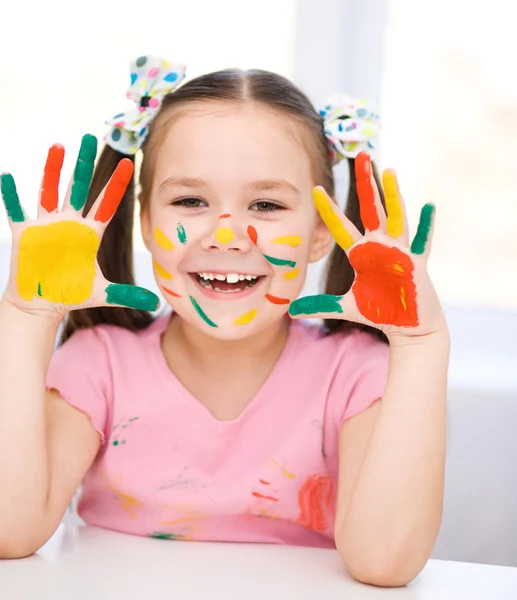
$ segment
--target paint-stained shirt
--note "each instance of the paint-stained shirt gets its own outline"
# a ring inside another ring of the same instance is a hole
[[[145,330],[135,333],[108,324],[75,333],[52,357],[46,389],[56,389],[68,403],[87,414],[102,438],[101,449],[85,477],[77,513],[86,523],[134,534],[174,539],[281,543],[334,548],[334,528],[338,467],[338,437],[341,423],[364,410],[383,394],[387,376],[389,347],[366,332],[356,331],[325,336],[320,326],[292,320],[285,348],[267,381],[236,420],[219,421],[179,382],[166,363],[161,347],[161,336],[168,324],[169,315],[163,315]]]

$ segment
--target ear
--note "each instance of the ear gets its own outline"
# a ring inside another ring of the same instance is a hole
[[[140,206],[140,224],[142,236],[146,248],[150,251],[151,227],[149,211],[143,207],[141,195],[140,194],[138,198]]]
[[[317,220],[309,255],[309,263],[313,263],[318,261],[326,255],[330,250],[333,244],[333,239],[329,230],[319,215],[317,215]]]

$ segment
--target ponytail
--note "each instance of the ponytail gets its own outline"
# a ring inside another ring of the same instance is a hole
[[[342,296],[350,290],[355,278],[355,273],[344,250],[336,244],[331,253],[327,264],[325,288],[325,293]],[[364,236],[365,230],[361,218],[359,200],[356,187],[355,164],[355,159],[347,159],[349,167],[350,177],[349,193],[344,212],[347,217]],[[370,332],[383,341],[388,342],[387,338],[383,332],[370,326],[349,321],[333,319],[325,319],[324,324],[329,334],[357,329]],[[372,168],[375,181],[380,194],[382,205],[386,213],[385,202],[380,177],[376,167],[372,161]]]
[[[133,175],[118,209],[106,229],[99,250],[97,259],[103,275],[111,282],[116,283],[135,284],[133,261],[133,229],[135,198],[135,180]],[[61,345],[77,330],[101,324],[112,324],[134,331],[146,328],[153,320],[152,315],[146,311],[117,307],[98,307],[72,311],[68,314],[60,340]],[[94,173],[88,199],[83,209],[83,216],[86,215],[108,182],[118,164],[122,158],[129,158],[106,145],[99,156]]]

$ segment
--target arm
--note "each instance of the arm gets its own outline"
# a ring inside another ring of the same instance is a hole
[[[385,586],[398,586],[407,584],[422,570],[432,551],[441,525],[445,463],[446,391],[449,342],[448,333],[445,329],[426,338],[404,339],[391,342],[388,378],[383,400],[343,424],[340,435],[338,504],[335,531],[336,544],[345,566],[354,577],[362,582]]]

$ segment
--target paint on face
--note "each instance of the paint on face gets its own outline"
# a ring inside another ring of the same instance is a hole
[[[134,165],[132,161],[128,159],[122,159],[119,163],[110,180],[109,181],[98,209],[95,215],[95,220],[104,223],[108,222],[112,217],[116,211],[125,194],[127,187],[131,180],[134,169]]]
[[[315,188],[313,191],[313,198],[315,206],[322,219],[332,235],[337,244],[344,250],[346,251],[354,244],[354,240],[352,236],[345,227],[341,219],[336,213],[333,208],[331,200],[328,197],[322,190]]]
[[[253,244],[257,245],[257,241],[258,237],[256,229],[252,226],[251,225],[247,227],[247,232],[249,237]]]
[[[293,270],[284,274],[284,278],[287,280],[292,280],[296,278],[299,274],[300,273],[300,269],[296,268],[298,269],[293,269]]]
[[[256,318],[257,314],[257,309],[253,309],[248,312],[244,314],[239,317],[234,321],[234,325],[246,325],[253,321]]]
[[[173,275],[172,275],[163,268],[157,261],[153,259],[153,266],[157,275],[165,279],[173,279]]]
[[[358,309],[362,315],[374,323],[412,327],[418,325],[416,287],[413,278],[414,265],[410,257],[398,248],[385,246],[377,242],[367,242],[351,250],[349,257],[350,263],[357,274],[352,289]]]
[[[106,303],[113,304],[146,311],[156,311],[159,305],[159,298],[152,292],[144,288],[127,284],[111,284],[105,289],[106,295]]]
[[[94,165],[97,152],[97,137],[87,134],[82,139],[81,145],[73,176],[73,180],[70,199],[71,206],[77,211],[82,210],[87,200],[94,168]]]
[[[12,222],[16,223],[23,222],[25,218],[24,212],[21,206],[14,179],[10,173],[0,175],[1,193],[8,217]]]
[[[232,230],[226,227],[222,227],[217,229],[215,233],[215,238],[220,244],[225,245],[231,242],[235,238],[234,234]]]
[[[182,298],[182,296],[173,291],[166,287],[162,285],[160,285],[160,287],[164,292],[173,297],[178,298]]]
[[[310,296],[299,299],[290,304],[289,313],[294,316],[301,315],[309,315],[321,313],[344,313],[340,302],[343,296],[335,296],[327,294],[317,294],[319,295]]]
[[[178,238],[181,244],[186,244],[187,240],[187,238],[185,230],[183,226],[179,223],[178,222],[177,229]]]
[[[64,146],[57,144],[50,148],[45,166],[41,187],[40,205],[49,213],[57,211],[58,207],[58,192],[60,176],[64,158]]]
[[[159,227],[155,227],[153,236],[155,241],[160,248],[167,251],[171,251],[174,250],[174,245]]]
[[[300,514],[296,522],[303,526],[316,531],[325,531],[333,523],[335,514],[334,499],[334,488],[332,480],[329,476],[314,474],[307,479],[300,490],[298,498]]]
[[[276,502],[278,502],[278,498],[261,494],[260,492],[252,491],[252,495],[257,498],[264,499]]]
[[[224,214],[219,217],[219,219],[223,219],[230,218],[231,216],[231,214],[227,214],[229,213],[225,214]]]
[[[296,268],[296,262],[290,260],[286,260],[273,257],[266,255],[263,256],[272,264],[276,266],[288,266],[292,268]]]
[[[266,294],[265,297],[267,300],[273,304],[280,305],[290,304],[290,300],[273,296],[274,295]]]
[[[150,537],[157,539],[174,540],[180,540],[184,539],[185,535],[177,534],[156,531],[147,535]]]
[[[359,199],[361,220],[366,230],[374,231],[378,229],[380,225],[379,218],[375,204],[375,198],[373,185],[371,179],[371,160],[369,155],[364,152],[360,152],[355,160],[355,168],[357,187],[357,191]]]
[[[210,326],[216,328],[219,326],[212,321],[211,321],[204,311],[201,308],[195,299],[191,296],[189,296],[189,297],[194,308],[201,318]]]
[[[417,232],[411,246],[411,252],[420,255],[424,253],[429,239],[435,208],[433,204],[427,204],[422,207]]]
[[[290,235],[288,236],[284,236],[276,238],[271,241],[273,242],[271,243],[289,245],[287,246],[295,247],[299,246],[302,242],[301,237],[297,235]]]
[[[23,230],[20,237],[18,261],[17,286],[20,297],[26,300],[32,300],[35,295],[40,295],[51,302],[69,305],[81,304],[91,297],[96,273],[96,257],[100,242],[99,235],[90,227],[73,220],[66,220],[39,226],[30,226]]]
[[[396,176],[391,171],[383,171],[382,180],[384,193],[387,216],[386,221],[386,229],[389,236],[395,238],[399,237],[403,232],[404,225],[403,222],[403,214]]]

